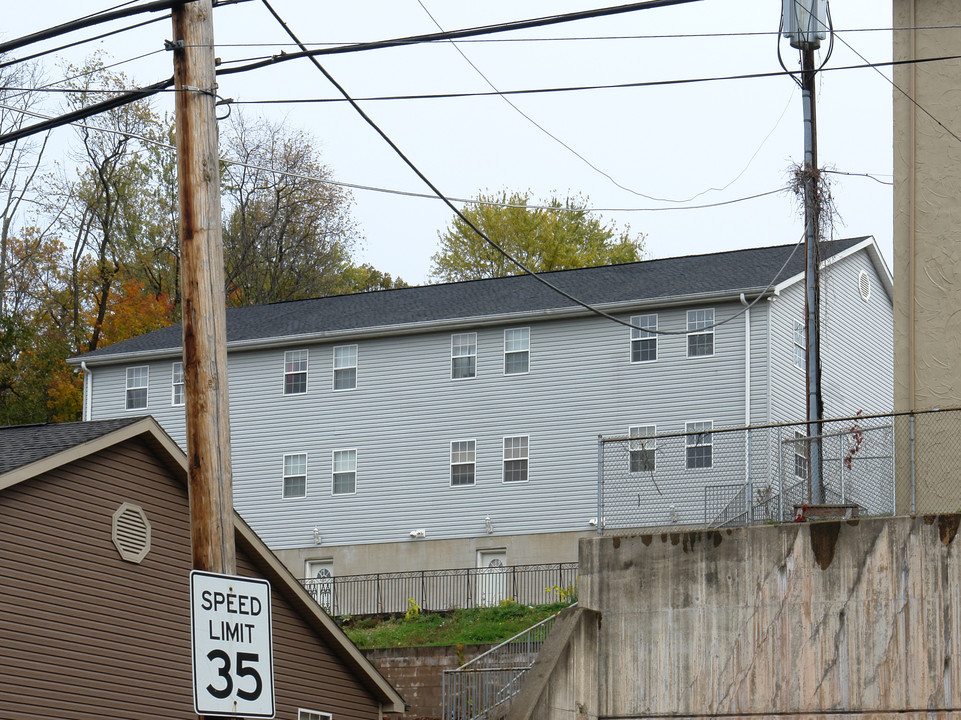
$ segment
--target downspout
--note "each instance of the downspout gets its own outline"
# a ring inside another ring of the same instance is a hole
[[[86,367],[85,361],[81,361],[80,365],[83,372],[83,384],[82,421],[88,421],[91,419],[93,380],[92,372]]]
[[[749,304],[746,300],[744,293],[740,293],[740,303],[745,306],[744,317],[745,367],[745,387],[744,410],[745,414],[744,425],[749,428],[751,421],[751,360],[750,323],[751,312]],[[751,479],[751,433],[748,428],[745,432],[745,483],[750,483]]]

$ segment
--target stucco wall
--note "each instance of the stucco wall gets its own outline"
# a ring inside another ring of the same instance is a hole
[[[894,208],[895,342],[895,405],[900,410],[958,406],[961,402],[961,315],[956,311],[961,303],[961,163],[961,143],[939,124],[955,130],[961,126],[961,62],[941,61],[894,67]],[[918,29],[894,32],[894,61],[955,55],[961,42],[961,4],[947,0],[893,0],[893,26]]]
[[[958,617],[961,568],[955,536],[961,515],[784,525],[708,532],[582,539],[580,603],[603,614],[599,639],[599,717],[805,716],[818,714],[923,716],[934,711],[943,716],[961,707],[961,624]]]

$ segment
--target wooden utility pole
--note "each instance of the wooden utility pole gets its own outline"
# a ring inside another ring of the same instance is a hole
[[[196,0],[173,8],[175,109],[180,227],[183,358],[193,568],[217,573],[236,574],[236,559],[234,544],[226,346],[226,332],[217,120],[215,115],[216,85],[212,13],[212,0]]]

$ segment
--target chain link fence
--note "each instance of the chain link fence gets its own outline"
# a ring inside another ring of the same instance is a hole
[[[599,533],[620,534],[634,529],[711,528],[793,520],[800,505],[843,505],[850,514],[873,516],[957,512],[961,506],[961,408],[926,412],[852,417],[823,420],[820,434],[810,435],[804,423],[714,429],[709,423],[689,423],[683,433],[653,435],[637,427],[631,437],[599,437],[598,460],[598,501]],[[820,474],[811,459],[820,457]]]

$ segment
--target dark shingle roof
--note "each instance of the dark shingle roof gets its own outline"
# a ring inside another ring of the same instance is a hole
[[[516,276],[388,290],[227,309],[227,341],[233,342],[505,314],[570,308],[576,305],[527,274]],[[573,296],[592,305],[653,300],[763,288],[804,272],[804,247],[784,245],[546,273],[542,276]],[[77,360],[90,360],[113,355],[180,348],[181,328],[175,325],[78,356]],[[822,243],[822,258],[828,258],[866,239],[862,237]]]
[[[4,474],[18,468],[48,457],[95,439],[143,419],[141,416],[111,420],[37,425],[28,425],[0,427],[0,474]]]

